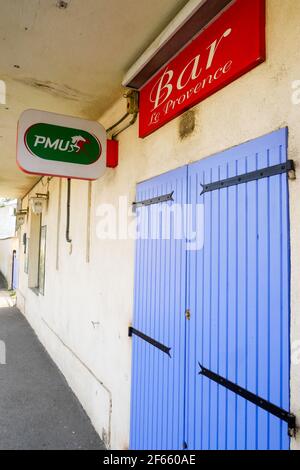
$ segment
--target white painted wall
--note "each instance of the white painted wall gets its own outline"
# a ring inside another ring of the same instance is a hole
[[[134,265],[134,244],[133,240],[101,241],[96,237],[97,208],[102,202],[117,205],[119,196],[128,196],[129,205],[135,198],[135,187],[138,182],[210,155],[285,126],[289,127],[289,158],[294,159],[298,168],[300,160],[300,106],[292,103],[292,83],[300,78],[300,2],[293,0],[267,0],[267,62],[197,106],[197,124],[193,135],[181,142],[178,131],[180,117],[144,140],[137,139],[137,124],[120,136],[120,164],[116,170],[109,170],[103,178],[92,184],[91,235],[90,263],[86,263],[88,199],[88,183],[76,181],[72,185],[71,227],[72,248],[65,242],[66,196],[66,181],[62,182],[60,202],[60,182],[54,178],[49,184],[50,197],[48,210],[43,216],[43,224],[47,224],[47,252],[45,297],[38,296],[28,289],[28,278],[24,271],[24,261],[22,252],[18,304],[79,398],[97,430],[113,448],[124,449],[128,446],[129,428],[131,343],[127,336],[127,330],[132,318]],[[300,192],[300,178],[290,183],[291,207],[292,301],[292,344],[300,339],[300,296],[299,283],[300,249],[300,206],[298,201]],[[292,410],[300,418],[300,364],[293,363],[292,368]],[[122,99],[100,119],[104,125],[111,125],[123,114],[125,105]],[[293,442],[293,447],[300,449],[300,438]],[[42,192],[46,189],[40,184],[33,192]],[[23,226],[20,235],[29,231],[29,226]],[[24,198],[23,208],[27,207],[29,198]]]
[[[13,252],[14,250],[18,251],[19,242],[17,237],[12,237],[14,238],[0,239],[0,271],[3,275],[7,281],[9,289],[11,287],[12,275],[12,266]]]
[[[0,239],[3,239],[16,236],[15,235],[16,221],[16,219],[14,215],[14,210],[16,207],[16,203],[14,202],[7,202],[4,206],[0,207]]]
[[[12,258],[13,250],[17,250],[18,246],[18,240],[15,236],[16,219],[14,215],[14,210],[16,206],[16,201],[6,202],[3,207],[0,207],[0,270],[6,279],[10,288],[12,276]]]

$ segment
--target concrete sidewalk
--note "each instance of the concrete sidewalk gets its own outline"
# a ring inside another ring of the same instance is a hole
[[[6,308],[1,307],[0,312],[0,341],[4,341],[6,346],[6,365],[0,365],[0,450],[41,450],[57,449],[64,450],[78,449],[91,450],[103,450],[104,446],[91,424],[87,416],[61,374],[41,344],[25,319],[15,307]],[[9,295],[2,290],[1,295],[2,304],[9,301]]]

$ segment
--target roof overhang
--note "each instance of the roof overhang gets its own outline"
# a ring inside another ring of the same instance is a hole
[[[154,74],[159,70],[173,57],[190,41],[225,9],[235,0],[190,0],[187,4],[167,27],[132,66],[124,78],[122,84],[127,87],[137,89],[141,89]]]
[[[87,1],[69,0],[64,1],[65,8],[60,8],[60,2],[53,0],[0,0],[1,11],[0,18],[0,167],[0,197],[21,197],[37,182],[37,177],[21,172],[16,163],[16,131],[19,118],[24,110],[34,109],[91,120],[98,120],[124,93],[121,83],[126,70],[186,4],[189,0],[112,0],[91,0]]]

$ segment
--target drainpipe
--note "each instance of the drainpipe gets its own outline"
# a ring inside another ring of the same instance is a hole
[[[71,191],[71,180],[72,179],[68,178],[67,183],[67,212],[66,231],[66,239],[67,243],[72,243],[72,239],[70,239],[70,209]]]
[[[112,135],[112,139],[114,140],[115,138],[126,130],[135,123],[137,119],[138,113],[136,113],[138,112],[134,113],[132,118],[130,122],[124,127]]]
[[[129,115],[129,114],[127,111],[126,114],[114,124],[109,128],[105,130],[107,131],[105,132],[109,133],[116,127],[124,121]]]
[[[139,95],[138,91],[134,90],[128,90],[123,96],[127,101],[127,112],[114,124],[106,130],[107,134],[110,135],[111,133],[111,139],[114,140],[117,136],[123,132],[131,126],[136,122],[139,110]],[[133,116],[129,123],[119,130],[115,133],[111,132],[120,125],[128,116]]]

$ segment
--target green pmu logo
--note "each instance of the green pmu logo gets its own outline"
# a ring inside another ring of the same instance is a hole
[[[54,125],[40,123],[32,126],[25,132],[25,144],[31,154],[40,158],[48,160],[72,163],[84,165],[89,165],[94,163],[100,158],[102,151],[101,144],[95,136],[86,131]]]

